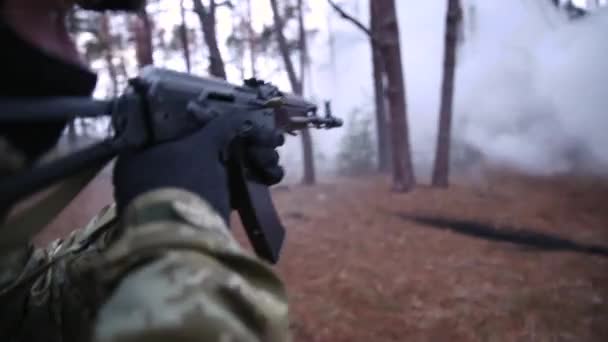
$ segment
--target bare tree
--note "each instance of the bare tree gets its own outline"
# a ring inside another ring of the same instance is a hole
[[[393,190],[399,192],[403,192],[411,190],[415,184],[415,180],[412,162],[407,119],[407,110],[405,94],[405,87],[400,45],[399,28],[396,15],[395,0],[372,0],[371,5],[371,14],[377,18],[377,32],[378,42],[386,70],[388,85],[388,96],[390,107],[391,122],[390,126],[392,146]]]
[[[252,13],[251,0],[247,0],[247,29],[248,33],[247,37],[249,48],[250,54],[250,58],[252,77],[257,77],[256,58],[256,52],[255,35],[252,24]]]
[[[153,52],[152,29],[152,22],[145,8],[143,7],[132,22],[132,30],[135,36],[136,51],[136,55],[139,67],[142,67],[154,64]]]
[[[111,95],[115,97],[118,95],[119,88],[118,73],[116,67],[114,63],[114,48],[110,28],[109,17],[105,14],[101,18],[100,27],[98,35],[98,38],[104,50],[103,55],[105,61],[112,85]]]
[[[218,5],[215,0],[210,0],[209,4],[206,8],[203,4],[201,0],[193,0],[194,8],[195,13],[198,15],[205,42],[208,48],[210,65],[209,66],[209,71],[211,75],[224,79],[226,78],[225,64],[218,46],[217,40],[216,23],[216,12]]]
[[[181,24],[179,27],[179,34],[184,56],[184,60],[186,65],[187,72],[191,72],[192,67],[191,66],[191,57],[189,39],[188,32],[188,28],[186,20],[186,12],[184,0],[180,0],[180,4]]]
[[[277,0],[270,0],[273,13],[274,25],[274,29],[279,48],[292,89],[295,94],[303,95],[303,88],[304,74],[300,75],[300,79],[298,79],[293,62],[291,58],[291,51],[283,31],[284,27],[284,22],[278,6]],[[301,131],[303,154],[304,164],[304,168],[303,183],[308,185],[315,184],[315,176],[314,155],[312,143],[312,139],[309,130],[305,129]],[[307,49],[305,29],[303,21],[303,0],[298,0],[298,12],[299,42],[298,47],[301,58],[300,63],[303,64],[307,63]]]
[[[388,171],[390,163],[390,152],[389,137],[386,108],[384,99],[385,95],[383,82],[384,72],[384,67],[380,50],[378,45],[377,32],[377,17],[374,15],[370,15],[370,25],[369,29],[357,19],[345,11],[332,0],[327,0],[330,5],[340,16],[354,25],[368,36],[370,44],[372,56],[374,90],[376,121],[376,133],[378,157],[378,171]],[[370,14],[373,6],[370,0]]]
[[[459,31],[459,27],[462,16],[462,11],[459,0],[448,0],[448,5],[446,17],[446,25],[444,55],[443,80],[441,94],[441,101],[435,162],[432,180],[432,185],[440,187],[448,187],[449,181],[450,146],[453,109],[454,77],[455,72],[456,54]]]
[[[300,59],[300,95],[304,95],[304,86],[306,71],[310,64],[306,32],[304,21],[304,17],[303,0],[298,0],[297,4],[298,16],[298,38],[299,44],[298,44]],[[315,171],[313,146],[312,137],[308,128],[301,131],[302,139],[302,143],[304,162],[304,169],[303,184],[314,184],[316,180]],[[308,81],[310,84],[310,76]]]
[[[291,58],[291,52],[286,38],[283,32],[284,24],[283,19],[279,11],[277,0],[270,0],[271,6],[273,12],[274,28],[275,33],[279,47],[279,51],[283,60],[284,64],[293,92],[300,95],[302,92],[302,87],[296,73],[294,65]]]
[[[376,127],[378,158],[378,169],[383,172],[388,171],[391,165],[391,146],[389,143],[391,135],[388,124],[388,118],[389,114],[387,110],[387,101],[384,80],[386,76],[385,63],[383,59],[380,46],[376,39],[370,39],[372,54],[375,105],[376,111]],[[375,9],[370,0],[370,25],[372,36],[376,37],[378,30],[378,18],[373,12]]]

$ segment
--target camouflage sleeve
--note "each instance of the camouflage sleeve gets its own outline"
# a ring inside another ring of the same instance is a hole
[[[125,214],[122,224],[121,235],[103,254],[94,271],[100,291],[108,291],[109,297],[98,313],[94,336],[95,342],[185,341],[290,341],[286,294],[281,281],[267,265],[242,251],[227,229],[223,221],[206,202],[192,194],[174,189],[164,189],[145,194],[134,201]]]

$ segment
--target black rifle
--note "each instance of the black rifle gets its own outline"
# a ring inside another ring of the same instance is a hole
[[[269,189],[251,176],[241,155],[238,140],[239,133],[253,125],[282,130],[288,133],[307,128],[332,128],[342,126],[342,121],[332,116],[327,103],[325,117],[317,116],[317,106],[299,97],[281,92],[276,86],[254,79],[247,80],[241,87],[218,79],[197,77],[183,73],[146,66],[137,78],[132,79],[123,95],[113,100],[102,101],[85,98],[61,97],[0,99],[0,123],[13,122],[41,122],[70,120],[76,117],[92,117],[111,116],[114,136],[60,159],[0,181],[0,207],[12,204],[63,179],[93,166],[108,162],[125,149],[135,149],[176,139],[192,133],[214,118],[220,116],[229,116],[233,121],[235,143],[228,168],[233,204],[239,213],[253,247],[259,256],[273,263],[278,261],[285,233],[271,198]]]

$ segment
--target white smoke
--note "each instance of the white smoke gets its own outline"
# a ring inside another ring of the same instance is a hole
[[[608,83],[608,42],[605,38],[608,16],[605,10],[595,12],[584,19],[570,21],[547,0],[462,0],[465,17],[464,44],[459,50],[454,108],[454,156],[462,155],[463,145],[493,164],[503,165],[536,174],[586,170],[607,171],[608,151],[604,150],[608,137],[602,130],[608,127],[604,110],[608,105],[603,85]],[[434,157],[442,72],[446,1],[399,0],[397,4],[410,131],[417,176],[423,182],[428,178]],[[311,1],[318,5],[315,16],[321,16],[322,10],[329,11],[328,25],[319,24],[320,33],[313,42],[314,81],[310,96],[333,99],[335,112],[348,120],[348,113],[363,108],[372,112],[373,98],[369,45],[364,35],[323,5],[326,1]],[[316,149],[331,157],[335,155],[337,142],[344,130],[315,134]],[[299,144],[294,138],[282,157],[292,162],[291,173],[298,174],[300,161]],[[368,22],[367,1],[343,1],[344,8],[354,14],[364,22]],[[330,26],[334,41],[332,63],[327,32]]]
[[[478,29],[464,46],[457,75],[454,134],[458,140],[478,150],[487,160],[537,174],[547,174],[579,170],[605,172],[608,168],[608,135],[605,131],[608,126],[608,97],[604,86],[608,81],[608,41],[604,38],[608,29],[608,11],[602,10],[582,19],[571,22],[559,17],[551,7],[540,8],[538,13],[531,11],[531,2],[522,1],[519,9],[514,2],[509,2],[509,11],[497,11],[498,1],[477,1],[479,24]],[[490,14],[503,12],[502,18]]]

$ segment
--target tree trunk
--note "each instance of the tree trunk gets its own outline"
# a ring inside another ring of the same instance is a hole
[[[376,7],[372,13],[377,13],[378,21],[378,37],[382,55],[384,59],[388,81],[388,96],[390,105],[392,153],[393,161],[393,191],[404,192],[411,190],[415,183],[413,168],[412,164],[406,110],[405,88],[399,38],[399,29],[396,14],[395,0],[374,0],[371,5]]]
[[[209,63],[210,61],[209,70],[210,74],[219,78],[226,79],[225,65],[218,46],[216,28],[216,11],[217,5],[215,0],[211,0],[207,10],[200,0],[193,0],[194,9],[199,18],[200,21],[204,39],[209,51]]]
[[[138,13],[136,20],[133,23],[132,29],[135,35],[136,47],[136,57],[140,68],[145,66],[154,64],[153,54],[152,31],[152,23],[145,8]]]
[[[180,0],[181,24],[179,30],[180,38],[182,46],[187,73],[191,73],[191,59],[189,39],[188,34],[188,30],[186,20],[186,12],[184,4],[184,0]]]
[[[284,24],[279,11],[277,0],[270,0],[273,13],[275,32],[278,41],[279,47],[293,92],[298,95],[303,95],[303,86],[304,74],[301,75],[302,79],[298,80],[293,63],[291,59],[289,48],[285,37],[283,31]],[[304,168],[303,184],[310,185],[315,183],[315,177],[314,156],[312,138],[309,131],[305,129],[302,132],[302,141]],[[303,5],[302,0],[298,0],[299,44],[301,63],[307,63],[307,50],[305,34],[305,30],[303,22]]]
[[[280,15],[277,0],[270,0],[273,15],[275,32],[277,39],[280,51],[293,92],[297,94],[302,94],[302,88],[295,71],[295,68],[291,59],[289,47],[286,39],[283,32],[283,20]]]
[[[374,49],[372,57],[373,69],[374,91],[376,122],[377,148],[378,152],[378,171],[385,172],[389,170],[390,162],[390,151],[388,126],[386,109],[385,107],[383,77],[383,67],[380,53]]]
[[[448,0],[448,6],[446,18],[445,46],[444,57],[444,69],[441,96],[440,114],[438,128],[438,136],[436,148],[436,154],[432,182],[433,186],[443,187],[447,187],[449,183],[450,148],[454,82],[455,67],[456,61],[456,53],[459,25],[462,13],[459,0]]]
[[[300,79],[301,93],[298,95],[303,95],[305,91],[305,87],[304,86],[306,77],[306,70],[308,63],[308,51],[304,20],[303,9],[303,0],[297,0],[298,22],[298,46],[300,61],[299,59],[300,73]]]
[[[101,18],[100,29],[99,34],[99,38],[104,48],[104,57],[112,85],[111,92],[112,97],[116,97],[119,91],[118,74],[116,67],[114,63],[114,50],[111,33],[110,31],[109,18],[105,13]]]
[[[253,78],[257,78],[256,57],[256,51],[255,36],[252,25],[252,13],[251,0],[247,0],[247,20],[248,42],[250,53],[250,60],[252,76]]]
[[[377,22],[378,18],[374,12],[376,9],[370,0],[370,28],[372,35],[370,39],[372,54],[373,73],[376,120],[377,149],[378,157],[378,170],[382,172],[388,171],[390,166],[390,151],[388,125],[385,103],[384,85],[383,81],[384,69],[380,48],[375,42],[373,37],[377,36],[378,26]]]
[[[123,55],[119,55],[119,61],[118,68],[117,68],[120,74],[124,79],[128,79],[129,78],[129,74],[127,70],[126,61],[124,56]]]
[[[303,0],[298,0],[297,7],[298,5],[298,19],[299,35],[300,69],[300,95],[304,95],[304,86],[306,70],[309,64],[308,47],[304,22],[303,5]],[[304,165],[303,184],[310,185],[314,184],[316,176],[315,174],[314,157],[313,145],[311,133],[308,129],[303,129],[301,133]]]

